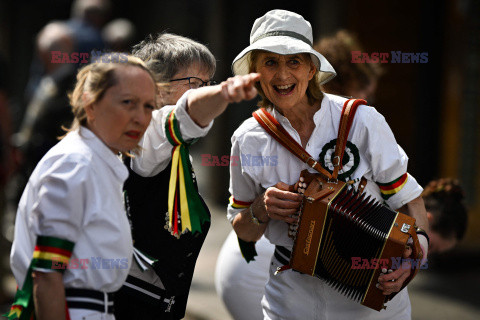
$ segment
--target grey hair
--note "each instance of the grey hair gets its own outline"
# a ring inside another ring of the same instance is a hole
[[[204,45],[191,39],[171,33],[159,33],[156,38],[151,34],[144,40],[133,47],[132,54],[146,62],[148,67],[155,75],[158,82],[162,82],[169,81],[176,74],[183,69],[189,67],[194,64],[199,64],[199,67],[208,73],[212,78],[216,69],[216,62],[215,58],[208,48]]]

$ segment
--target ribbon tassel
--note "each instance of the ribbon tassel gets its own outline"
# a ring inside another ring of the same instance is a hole
[[[169,185],[168,206],[169,218],[166,226],[173,236],[178,238],[183,234],[189,231],[193,233],[197,232],[201,232],[201,226],[210,220],[208,212],[204,208],[203,203],[193,182],[193,170],[190,162],[189,151],[189,144],[184,141],[183,142],[174,110],[169,113],[165,126],[168,141],[174,146],[172,150],[172,164]]]

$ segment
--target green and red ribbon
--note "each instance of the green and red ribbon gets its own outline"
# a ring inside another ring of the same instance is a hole
[[[178,237],[189,230],[193,233],[198,232],[202,233],[201,226],[206,222],[210,222],[210,217],[201,200],[193,181],[193,171],[189,155],[189,146],[197,140],[187,143],[182,138],[178,122],[176,118],[174,110],[169,113],[165,125],[166,137],[173,146],[171,172],[169,184],[168,207],[169,217],[167,226],[172,235]]]
[[[405,185],[407,181],[408,177],[408,173],[404,174],[398,178],[388,183],[377,183],[380,189],[383,199],[386,200],[388,199],[400,191]]]
[[[33,292],[33,283],[32,272],[36,269],[49,269],[64,273],[65,268],[57,268],[59,262],[67,265],[73,252],[74,243],[67,240],[46,236],[38,236],[31,263],[27,271],[24,283],[21,289],[18,288],[11,308],[8,314],[3,315],[9,319],[13,319],[26,320],[35,319],[34,311]],[[68,309],[67,311],[67,319],[68,317]]]
[[[247,262],[248,263],[255,260],[255,256],[259,255],[257,254],[255,246],[256,242],[248,242],[241,239],[237,237],[240,249],[242,256]],[[232,195],[229,199],[230,206],[236,209],[244,209],[249,208],[252,203],[253,202],[248,202],[237,200]]]

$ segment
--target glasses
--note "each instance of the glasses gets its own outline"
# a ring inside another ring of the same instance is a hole
[[[175,79],[170,80],[170,82],[186,80],[188,80],[189,85],[191,89],[194,89],[199,88],[205,86],[210,86],[218,84],[215,80],[212,80],[204,81],[201,79],[197,77],[187,77],[183,78]]]

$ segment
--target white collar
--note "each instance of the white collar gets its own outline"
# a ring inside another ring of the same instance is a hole
[[[321,102],[321,106],[319,110],[315,113],[313,119],[316,126],[320,124],[322,118],[323,118],[329,103],[330,100],[325,93]],[[289,126],[293,128],[289,120],[284,116],[274,107],[272,109],[271,115],[272,114],[274,118],[278,120],[280,124],[284,125],[288,124]]]
[[[90,130],[88,128],[81,126],[78,133],[81,138],[85,140],[88,147],[92,149],[94,153],[98,155],[107,165],[112,171],[115,175],[117,179],[121,180],[122,184],[128,177],[128,170],[118,155],[114,154],[112,150],[97,136]]]

